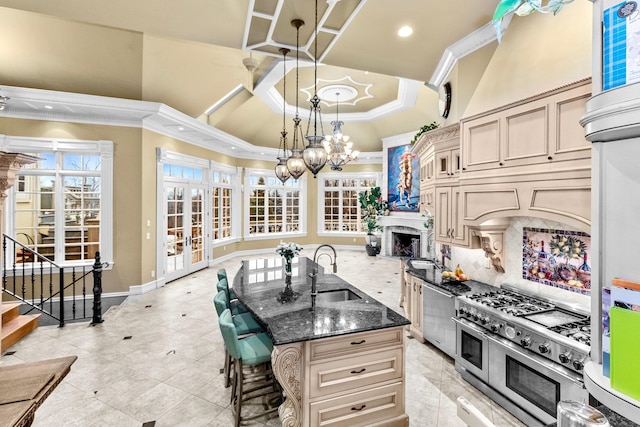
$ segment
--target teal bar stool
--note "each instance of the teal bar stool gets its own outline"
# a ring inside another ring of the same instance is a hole
[[[239,339],[230,310],[226,308],[219,317],[219,324],[225,344],[234,361],[234,372],[232,384],[232,396],[234,400],[235,418],[235,427],[239,427],[241,422],[257,418],[278,411],[278,406],[265,404],[266,411],[242,418],[242,408],[243,402],[262,397],[266,404],[269,400],[277,401],[281,394],[281,390],[272,372],[270,363],[273,344],[267,333],[260,333]],[[245,372],[244,368],[250,368],[250,372]],[[273,393],[273,399],[267,398]]]
[[[218,280],[225,279],[227,279],[227,276],[226,269],[222,268],[218,270],[217,274]]]
[[[242,336],[260,332],[264,332],[264,328],[248,313],[242,313],[232,317],[234,325],[236,328],[237,335]],[[224,291],[219,291],[213,299],[216,311],[219,317],[223,311],[229,308],[228,302]],[[225,345],[225,360],[224,365],[225,387],[226,388],[230,387],[231,377],[230,370],[233,360]]]
[[[227,297],[229,307],[232,312],[232,316],[241,313],[245,313],[249,311],[238,301],[236,296],[232,289],[229,288],[227,279],[220,279],[216,285],[217,291],[224,291]]]
[[[228,288],[228,279],[226,271],[227,270],[223,268],[217,271],[218,282],[224,279],[227,281],[227,287],[229,290],[229,296],[230,300],[233,300],[237,298],[233,289],[232,288]]]

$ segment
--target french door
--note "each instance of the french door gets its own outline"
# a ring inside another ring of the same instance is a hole
[[[170,281],[206,267],[206,247],[208,239],[205,227],[207,210],[206,205],[206,186],[202,184],[187,183],[170,180],[165,180],[163,195],[165,211],[164,216],[164,226],[166,233],[164,266],[166,280]]]

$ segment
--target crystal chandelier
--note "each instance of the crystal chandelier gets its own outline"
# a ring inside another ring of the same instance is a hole
[[[298,95],[299,91],[298,87],[299,77],[299,68],[298,64],[299,58],[299,33],[300,27],[304,25],[304,21],[299,19],[295,19],[290,22],[296,29],[296,97],[296,111],[294,119],[293,137],[291,154],[287,160],[286,164],[292,178],[296,180],[306,171],[305,164],[303,157],[303,150],[298,146],[301,144],[302,136],[302,130],[300,125],[300,121],[298,107]]]
[[[278,163],[275,168],[275,175],[283,184],[292,176],[287,166],[287,141],[286,120],[286,116],[285,112],[286,108],[286,55],[291,51],[286,48],[281,48],[280,52],[283,56],[283,124],[278,151]]]
[[[321,113],[319,104],[320,100],[317,94],[317,61],[318,51],[317,47],[318,37],[318,1],[315,1],[315,18],[314,41],[314,95],[311,101],[309,120],[307,127],[306,137],[308,144],[303,152],[303,158],[306,165],[316,179],[317,173],[326,165],[328,154],[322,143],[325,138],[322,123]],[[318,134],[318,124],[320,127],[320,134]],[[311,134],[311,126],[313,126],[313,133]]]
[[[343,134],[341,126],[345,123],[339,120],[338,111],[340,92],[336,92],[336,120],[331,122],[333,129],[332,134],[326,136],[323,144],[328,156],[328,161],[331,166],[331,170],[337,171],[341,171],[343,165],[353,160],[357,160],[359,156],[359,151],[353,151],[353,142],[349,141],[349,137]]]

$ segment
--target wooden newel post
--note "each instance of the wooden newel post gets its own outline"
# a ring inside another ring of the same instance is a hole
[[[100,252],[96,252],[95,257],[95,261],[93,267],[93,279],[94,283],[93,290],[93,317],[92,324],[97,324],[103,322],[102,315],[102,306],[101,302],[102,286],[102,265],[100,261]]]

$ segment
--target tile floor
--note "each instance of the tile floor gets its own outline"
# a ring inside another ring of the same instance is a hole
[[[13,354],[3,356],[0,363],[7,365],[69,355],[79,356],[68,376],[37,411],[34,426],[118,426],[194,426],[227,427],[233,425],[229,389],[224,389],[221,371],[224,359],[223,346],[212,301],[215,291],[217,269],[224,267],[231,278],[238,271],[240,258],[236,258],[168,284],[164,288],[139,296],[129,297],[122,305],[113,307],[105,313],[103,325],[91,326],[85,323],[70,324],[61,329],[55,326],[41,327],[9,349]],[[406,359],[407,386],[406,409],[412,427],[455,427],[464,425],[456,416],[455,398],[464,396],[498,426],[523,426],[516,419],[461,378],[454,368],[452,360],[433,347],[409,338]],[[398,260],[367,256],[364,251],[338,251],[338,275],[402,314],[402,309],[398,306],[400,265]],[[280,425],[277,418],[261,418],[245,425],[270,427]],[[302,255],[312,256],[305,250]]]

